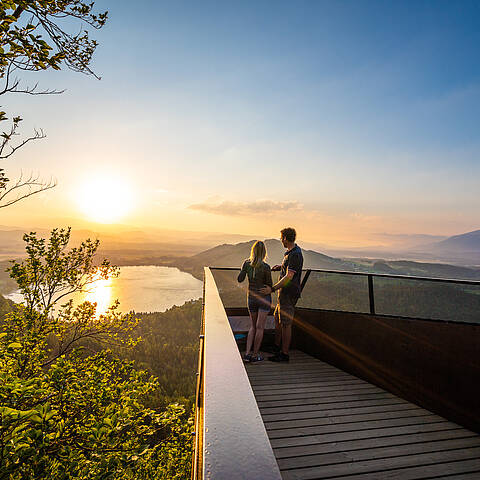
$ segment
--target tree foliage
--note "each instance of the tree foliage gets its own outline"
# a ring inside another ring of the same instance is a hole
[[[139,321],[132,333],[141,337],[142,341],[132,348],[119,348],[122,357],[132,360],[158,378],[159,384],[158,389],[152,393],[148,402],[149,405],[167,405],[172,402],[180,402],[188,406],[193,405],[195,389],[198,358],[198,338],[200,330],[202,304],[201,300],[189,301],[181,306],[175,306],[165,312],[144,313],[138,314]]]
[[[66,295],[83,289],[98,277],[106,278],[117,270],[105,261],[97,268],[93,262],[99,242],[85,241],[77,248],[67,249],[70,236],[70,230],[54,230],[48,241],[33,234],[25,235],[27,258],[21,262],[13,262],[10,272],[24,297],[24,303],[5,316],[0,337],[0,479],[14,480],[31,478],[40,479],[185,479],[190,463],[192,421],[181,405],[174,404],[161,411],[145,407],[144,400],[158,389],[158,380],[146,372],[135,368],[134,362],[119,358],[114,351],[136,345],[139,340],[131,335],[138,323],[132,314],[118,313],[118,302],[103,315],[96,315],[96,305],[86,302],[76,306],[66,299]],[[88,342],[102,344],[104,348],[92,352],[87,349]]]
[[[59,69],[63,62],[76,71],[93,74],[89,66],[93,54],[98,42],[89,38],[89,30],[81,30],[77,33],[71,33],[61,26],[62,19],[75,18],[97,30],[106,24],[107,12],[96,14],[93,9],[95,2],[89,3],[78,0],[2,0],[0,4],[0,52],[2,56],[0,62],[0,73],[4,73],[11,67],[27,70],[44,70],[48,68]]]
[[[10,93],[21,93],[35,95],[63,93],[57,90],[38,90],[38,83],[33,86],[22,86],[17,74],[20,71],[38,71],[50,69],[59,70],[63,64],[74,71],[97,76],[89,66],[98,43],[90,38],[88,28],[99,29],[105,25],[108,16],[107,12],[98,13],[94,12],[94,2],[89,3],[79,0],[0,0],[0,78],[4,83],[0,90],[0,96]],[[56,183],[55,179],[45,180],[36,175],[22,176],[12,181],[7,175],[4,168],[0,167],[0,208],[11,205],[22,199],[54,187]],[[35,130],[32,135],[19,141],[15,141],[23,118],[17,115],[9,119],[5,111],[0,111],[0,122],[10,122],[9,126],[0,135],[0,160],[5,160],[11,157],[16,151],[32,141],[46,138],[43,130]],[[72,19],[83,26],[79,30],[72,28]]]

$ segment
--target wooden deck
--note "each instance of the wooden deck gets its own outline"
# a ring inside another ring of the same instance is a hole
[[[276,364],[268,361],[247,365],[246,369],[272,446],[282,474],[282,479],[376,479],[380,480],[437,479],[480,479],[480,435],[475,433],[357,378],[301,352],[294,351],[288,364]]]

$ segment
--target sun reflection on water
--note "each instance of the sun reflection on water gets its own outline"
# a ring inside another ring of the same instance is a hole
[[[85,296],[83,300],[86,301],[97,304],[97,308],[96,313],[98,315],[104,314],[113,303],[112,298],[112,282],[111,278],[107,279],[99,279],[92,283],[88,288],[88,292],[85,292]]]

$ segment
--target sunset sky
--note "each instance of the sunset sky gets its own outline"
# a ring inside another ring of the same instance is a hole
[[[87,221],[113,221],[138,227],[227,232],[276,237],[279,229],[292,224],[307,241],[352,246],[376,243],[375,234],[455,234],[480,229],[480,1],[339,1],[171,2],[104,0],[96,2],[99,10],[110,10],[108,26],[93,35],[100,43],[93,66],[101,81],[67,71],[24,76],[30,84],[38,80],[43,87],[68,89],[63,95],[46,97],[12,96],[2,99],[2,108],[25,118],[23,132],[42,126],[49,138],[26,147],[6,165],[10,177],[22,170],[58,178],[59,187],[0,211],[0,225],[30,227],[79,225]],[[115,199],[113,208],[125,207],[116,218],[95,216],[110,197]],[[86,205],[85,195],[94,201]]]

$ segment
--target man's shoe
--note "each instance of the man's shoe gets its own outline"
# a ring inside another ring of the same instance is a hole
[[[273,356],[268,358],[269,361],[276,362],[289,362],[289,355],[282,352],[278,352],[277,354]]]
[[[272,353],[275,354],[280,353],[281,350],[280,347],[275,344],[274,343],[271,347],[270,345],[264,347],[263,350],[264,351],[268,353]]]

